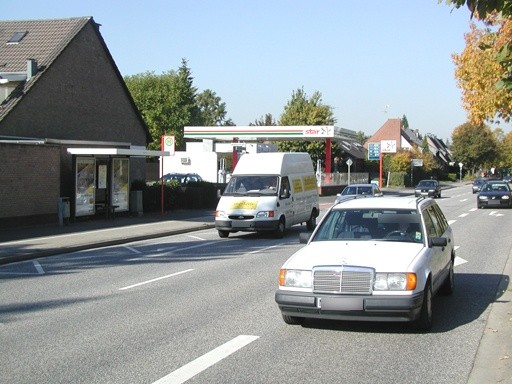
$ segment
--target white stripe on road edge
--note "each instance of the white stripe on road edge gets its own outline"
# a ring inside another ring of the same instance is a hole
[[[464,213],[460,215],[457,217],[461,217],[462,218],[467,216],[468,215],[470,214],[468,213]]]
[[[139,254],[143,253],[142,252],[134,248],[129,246],[126,246],[124,247],[134,253]]]
[[[193,271],[193,269],[190,269],[186,270],[168,275],[153,279],[143,282],[128,286],[127,287],[119,288],[119,290],[124,290],[132,288],[150,283],[164,279],[182,274]]]
[[[34,266],[36,269],[39,275],[40,274],[45,274],[45,273],[42,267],[38,261],[33,261]]]
[[[449,219],[448,224],[451,225],[457,221],[458,220],[450,220]]]
[[[252,342],[259,338],[259,336],[241,335],[205,354],[153,383],[154,384],[178,384],[183,383],[198,374]]]

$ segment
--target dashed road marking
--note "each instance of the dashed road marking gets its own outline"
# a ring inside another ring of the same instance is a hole
[[[181,384],[210,367],[259,338],[259,336],[245,335],[241,335],[203,355],[155,382],[152,384]]]
[[[125,290],[129,289],[143,285],[158,281],[164,279],[176,276],[193,271],[195,269],[189,269],[182,271],[171,274],[164,276],[145,281],[121,288],[118,289],[120,290]]]

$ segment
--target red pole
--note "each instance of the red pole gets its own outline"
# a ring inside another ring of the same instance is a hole
[[[163,165],[164,161],[164,135],[162,135],[161,138],[161,148],[162,152],[161,161],[161,212],[162,216],[164,212],[164,181],[163,177],[164,167]]]
[[[331,172],[331,140],[332,139],[328,138],[326,140],[325,152],[326,150],[325,169],[326,174],[330,174]]]
[[[379,187],[382,188],[382,177],[383,159],[382,152],[380,152],[379,171]]]

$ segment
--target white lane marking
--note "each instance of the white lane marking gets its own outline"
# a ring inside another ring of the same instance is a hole
[[[469,210],[471,211],[469,212],[473,212],[478,210],[478,208],[473,208]]]
[[[459,217],[463,218],[461,217],[467,217],[465,216],[469,215],[469,213],[464,213],[458,216]]]
[[[125,248],[133,252],[133,253],[140,254],[143,252],[141,251],[140,251],[134,248],[129,246],[125,246],[124,248]]]
[[[458,220],[450,220],[449,219],[448,224],[451,225],[457,221]]]
[[[500,217],[505,215],[501,213],[499,213],[496,211],[492,211],[488,214],[491,216],[495,216]]]
[[[199,240],[203,240],[203,241],[207,239],[196,236],[191,235],[187,235],[188,237]]]
[[[36,269],[39,275],[40,274],[45,274],[45,273],[42,267],[39,262],[35,260],[36,261],[33,261],[34,266]]]
[[[468,200],[468,198],[464,198],[466,199],[461,199],[460,202],[464,202]]]
[[[274,245],[270,246],[253,251],[252,251],[247,254],[254,254],[266,251],[267,250],[279,247],[279,245]]]
[[[259,336],[245,335],[241,335],[233,339],[194,360],[153,383],[154,384],[181,384],[225,358],[259,338]]]
[[[177,276],[186,273],[193,271],[195,269],[189,269],[171,274],[153,279],[135,284],[126,287],[120,288],[118,289],[121,290],[125,290],[140,286],[171,277]]]
[[[166,248],[159,248],[158,247],[157,252],[163,252],[171,250],[181,251],[186,250],[202,247],[212,244],[217,243],[214,241],[210,241],[212,242],[201,243],[203,244],[198,244],[182,248],[174,248],[170,247]]]
[[[456,255],[454,262],[454,266],[457,266],[467,263],[468,261],[464,259],[457,256]]]

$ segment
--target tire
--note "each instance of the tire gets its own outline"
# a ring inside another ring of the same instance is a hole
[[[306,222],[306,226],[308,231],[312,231],[315,229],[316,225],[316,217],[315,212],[314,210],[311,214],[310,219]]]
[[[432,289],[430,283],[431,282],[427,282],[424,291],[423,301],[420,314],[419,316],[412,324],[413,329],[423,332],[431,330],[432,324]]]
[[[303,324],[305,319],[301,317],[298,317],[290,316],[282,314],[282,317],[285,323],[291,325],[301,325]]]
[[[283,216],[282,218],[280,218],[277,228],[276,228],[274,233],[276,238],[282,238],[284,237],[285,227],[285,220]]]
[[[445,280],[440,288],[439,292],[441,295],[448,296],[452,294],[454,290],[454,260],[452,259],[450,264],[450,268],[449,273]]]
[[[229,235],[229,231],[219,230],[218,231],[219,237],[222,238],[227,238]]]

